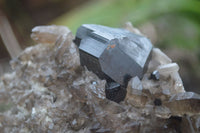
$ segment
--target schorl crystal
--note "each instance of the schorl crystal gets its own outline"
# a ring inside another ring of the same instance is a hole
[[[151,79],[155,80],[159,80],[160,76],[159,72],[156,70],[152,72],[150,78]]]
[[[141,79],[146,70],[147,65],[151,54],[152,46],[151,42],[147,38],[143,36],[137,35],[128,31],[124,29],[114,28],[99,25],[89,24],[84,24],[77,30],[75,42],[77,46],[79,46],[80,57],[80,61],[82,66],[87,66],[88,70],[92,71],[96,74],[102,79],[106,79],[108,83],[108,81],[114,81],[118,83],[123,86],[126,86],[127,82],[127,77],[133,77],[137,76]]]

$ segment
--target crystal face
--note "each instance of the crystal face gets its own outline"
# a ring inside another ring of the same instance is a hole
[[[100,78],[109,80],[110,78],[121,85],[125,85],[127,76],[128,78],[137,76],[140,78],[142,78],[151,53],[152,45],[150,41],[146,37],[135,34],[128,31],[124,29],[114,28],[99,25],[89,24],[84,24],[77,30],[75,43],[79,46],[80,58],[81,65],[86,66],[90,70],[97,74]]]

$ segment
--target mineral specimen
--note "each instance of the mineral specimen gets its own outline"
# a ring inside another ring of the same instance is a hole
[[[41,26],[34,28],[32,36],[39,44],[25,49],[19,57],[11,61],[13,72],[5,75],[1,77],[0,86],[0,132],[18,132],[22,133],[31,132],[36,132],[41,133],[45,132],[52,133],[56,132],[64,133],[62,132],[70,133],[77,132],[81,133],[96,132],[107,133],[105,132],[128,133],[134,132],[139,133],[155,132],[158,133],[181,133],[196,133],[200,132],[200,95],[190,92],[185,92],[181,79],[178,73],[178,64],[170,64],[173,62],[160,50],[153,47],[152,54],[152,58],[147,71],[141,80],[138,76],[131,78],[127,87],[127,94],[124,101],[118,103],[108,100],[105,95],[105,89],[106,81],[100,79],[95,74],[80,66],[77,46],[73,42],[73,36],[67,27],[53,26]],[[158,81],[150,80],[149,77],[154,70],[164,70]]]

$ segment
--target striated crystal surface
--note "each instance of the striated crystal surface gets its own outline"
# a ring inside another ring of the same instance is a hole
[[[160,133],[178,133],[183,132],[190,133],[194,132],[196,133],[200,132],[200,95],[190,92],[185,92],[182,82],[178,72],[179,68],[177,64],[172,62],[161,50],[154,48],[152,52],[152,57],[147,72],[141,80],[137,77],[133,77],[129,82],[127,88],[127,92],[125,100],[119,103],[113,102],[105,98],[105,80],[100,80],[95,74],[80,66],[78,50],[72,41],[74,37],[68,28],[61,26],[40,26],[33,29],[32,38],[39,44],[25,49],[19,57],[11,61],[13,72],[5,75],[1,77],[0,86],[0,132],[47,132],[52,133],[56,132],[61,133],[65,132],[70,133],[76,132],[83,133],[94,132],[103,133],[132,133],[130,132],[141,133],[153,132]],[[151,74],[155,70],[159,71],[161,75],[159,80],[152,80],[149,78]],[[128,24],[127,28],[131,31],[136,32],[135,28]]]

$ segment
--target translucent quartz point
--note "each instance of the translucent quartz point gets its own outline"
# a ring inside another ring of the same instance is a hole
[[[147,101],[147,97],[142,94],[142,88],[143,90],[142,84],[139,78],[137,76],[133,78],[129,81],[127,89],[127,94],[125,100],[128,103],[136,107],[141,107],[145,106],[145,105]]]
[[[142,90],[142,84],[139,78],[137,76],[133,78],[132,78],[128,85],[131,89],[131,94],[141,94]]]
[[[158,48],[153,48],[152,51],[152,60],[154,60],[158,61],[161,65],[166,64],[168,64],[172,62],[172,60],[164,53]]]
[[[58,38],[63,35],[65,35],[71,33],[71,32],[68,28],[64,26],[59,26],[52,25],[48,26],[37,26],[32,29],[32,32],[31,37],[35,42],[42,43],[55,43]]]
[[[186,92],[185,91],[182,80],[178,72],[175,72],[171,74],[171,78],[175,81],[174,86],[174,90],[175,88],[176,92],[180,92],[178,93],[182,92]]]
[[[151,73],[152,72],[156,69],[154,68],[156,68],[160,65],[164,65],[167,64],[172,63],[172,60],[164,53],[158,48],[153,48],[151,54],[152,52],[152,59],[150,61],[148,66],[148,70],[147,71]]]
[[[133,26],[131,22],[127,22],[124,24],[124,28],[129,31],[136,34],[141,35],[143,35],[138,29]]]

